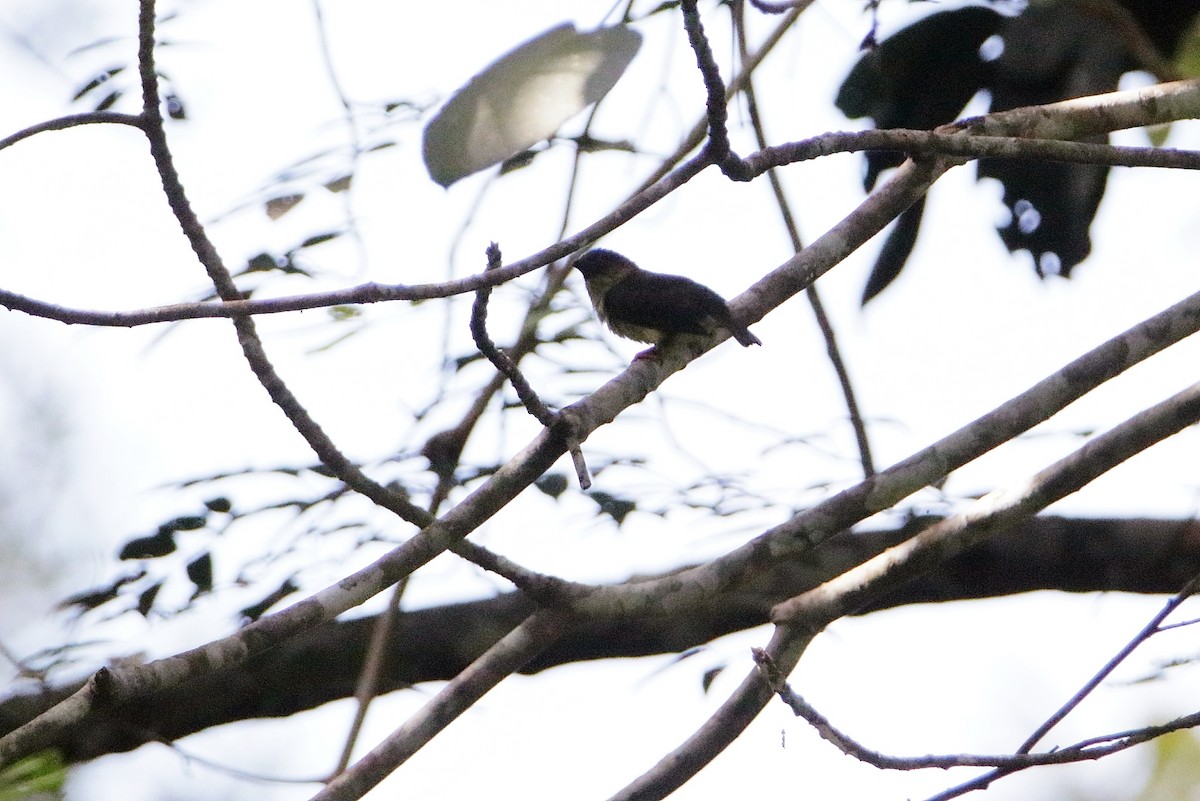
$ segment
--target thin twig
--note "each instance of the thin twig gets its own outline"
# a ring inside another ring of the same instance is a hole
[[[837,153],[883,150],[969,159],[987,157],[1103,164],[1115,166],[1200,170],[1200,152],[1166,148],[1122,146],[1041,138],[1082,110],[1100,110],[1091,126],[1071,133],[1076,136],[1200,117],[1200,81],[1182,81],[1028,109],[1000,112],[955,123],[934,132],[895,129],[829,133],[806,140],[769,147],[744,159],[754,177],[770,169]],[[632,195],[615,210],[580,231],[535,254],[494,271],[443,282],[413,285],[368,283],[334,291],[275,298],[177,304],[124,312],[73,309],[0,289],[0,306],[69,324],[126,327],[190,319],[244,316],[286,312],[331,306],[450,297],[503,283],[563,258],[627,222],[683,185],[709,164],[707,158],[691,160]],[[1011,136],[1012,131],[1026,129],[1034,122],[1043,127],[1024,136]],[[749,64],[730,89],[742,87]]]
[[[1200,575],[1189,580],[1178,594],[1171,598],[1157,614],[1132,638],[1070,699],[1035,730],[1017,749],[1016,754],[1029,754],[1034,746],[1056,725],[1072,711],[1112,673],[1131,653],[1151,636],[1162,630],[1162,622],[1188,598],[1194,594],[1200,581]],[[987,788],[995,781],[1020,768],[998,765],[995,769],[946,790],[930,798],[929,801],[947,801],[973,791]],[[1157,732],[1155,736],[1181,728],[1177,726]],[[1108,738],[1100,738],[1101,743],[1119,737],[1113,736]],[[1141,738],[1130,744],[1136,744],[1150,738]],[[1124,740],[1132,735],[1118,735]],[[1086,743],[1095,742],[1096,737]],[[1051,753],[1059,753],[1060,748]],[[1074,748],[1083,748],[1077,744]]]
[[[321,0],[311,0],[316,24],[317,43],[324,69],[332,89],[343,111],[343,118],[350,140],[348,175],[355,176],[365,150],[362,144],[357,116],[336,69],[332,53],[328,26],[325,20]],[[356,181],[351,180],[344,191],[337,193],[341,198],[346,227],[357,250],[360,268],[365,272],[368,268],[368,251],[359,226],[355,223],[353,210]]]
[[[709,139],[702,154],[719,167],[725,175],[733,180],[748,181],[752,176],[744,160],[732,151],[727,129],[728,113],[725,86],[704,32],[697,6],[697,0],[682,0],[681,9],[686,32],[704,82],[707,98],[706,103]]]
[[[775,48],[798,19],[800,14],[815,0],[800,0],[783,18],[763,41],[757,50],[747,59],[743,60],[742,71],[733,77],[726,89],[725,102],[730,102],[749,77]],[[666,175],[690,153],[703,142],[708,126],[707,114],[699,119],[682,139],[674,152],[664,159],[661,165],[646,178],[634,194],[652,185]]]
[[[65,130],[75,127],[92,124],[121,124],[141,129],[143,125],[143,116],[106,111],[96,111],[60,117],[33,125],[12,134],[0,140],[0,151],[25,139],[44,132]]]
[[[805,292],[825,342],[827,355],[838,379],[858,448],[864,479],[876,474],[866,428],[847,367],[842,357],[835,330],[822,302],[815,281]],[[802,250],[803,244],[796,221],[779,176],[774,169],[769,169],[766,174],[785,228],[789,234],[794,252]],[[752,76],[748,73],[743,86],[751,123],[759,149],[766,149],[768,142],[758,105]],[[748,54],[744,23],[744,6],[739,2],[735,9],[735,21],[740,57],[744,60]]]
[[[344,772],[350,764],[355,746],[361,734],[371,702],[378,696],[379,679],[382,673],[383,663],[400,614],[400,601],[409,581],[405,578],[398,582],[393,588],[386,608],[374,623],[354,693],[356,705],[355,713],[337,765],[331,775],[335,776]]]
[[[478,348],[500,372],[509,379],[527,411],[546,428],[564,432],[581,489],[585,490],[591,487],[590,474],[583,456],[580,442],[573,426],[565,425],[564,421],[568,419],[551,411],[542,401],[513,360],[496,346],[487,333],[486,326],[487,306],[491,287],[482,287],[477,291],[470,324],[472,336]],[[494,242],[487,247],[488,271],[498,269],[501,263],[500,247]]]
[[[1029,753],[1033,748],[1048,732],[1071,712],[1113,672],[1135,649],[1160,630],[1160,624],[1188,598],[1194,594],[1200,581],[1200,575],[1188,581],[1178,594],[1171,598],[1157,614],[1128,643],[1069,700],[1030,735],[1017,750],[1017,753]]]
[[[154,0],[140,0],[138,65],[142,86],[144,130],[166,199],[195,255],[207,272],[223,303],[241,301],[243,296],[191,205],[175,165],[167,140],[161,112],[157,73],[154,61],[155,29]],[[428,521],[427,513],[399,493],[391,490],[370,479],[342,453],[277,373],[267,354],[251,317],[236,314],[232,319],[243,354],[251,369],[271,398],[320,459],[338,479],[404,520],[418,526]]]
[[[555,416],[539,397],[512,359],[495,345],[488,334],[486,327],[487,307],[491,291],[491,287],[481,287],[476,293],[470,323],[470,329],[474,342],[481,352],[512,384],[527,411],[544,426],[548,428],[554,424]],[[492,271],[499,268],[501,264],[501,255],[498,243],[492,242],[487,249],[488,263],[486,270]]]
[[[998,755],[959,754],[900,757],[885,754],[866,747],[841,731],[793,689],[784,679],[775,663],[763,649],[753,647],[752,654],[765,680],[796,715],[809,723],[820,736],[845,754],[880,769],[897,770],[947,769],[958,767],[1001,767],[1010,772],[1038,766],[1057,765],[1094,760],[1131,748],[1168,733],[1196,727],[1200,722],[1200,712],[1181,717],[1164,724],[1091,737],[1064,747],[1037,754],[1021,753]]]

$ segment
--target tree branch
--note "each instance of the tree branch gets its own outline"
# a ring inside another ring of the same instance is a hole
[[[383,742],[344,773],[334,779],[324,790],[313,797],[313,801],[351,801],[362,797],[502,680],[518,670],[551,644],[568,629],[569,617],[561,612],[539,611],[521,624],[455,677],[432,699]]]
[[[1022,486],[989,494],[962,512],[935,524],[917,536],[886,551],[822,585],[775,606],[770,618],[778,626],[762,660],[775,664],[781,677],[789,674],[812,641],[828,624],[950,557],[957,555],[1086,485],[1121,462],[1200,420],[1200,382],[1175,396],[1144,411],[1051,466]],[[663,798],[695,775],[740,735],[768,702],[771,687],[753,670],[739,687],[691,737],[615,797],[612,801],[646,801]],[[998,769],[999,776],[1012,770]]]
[[[879,598],[860,614],[909,604],[963,600],[1050,589],[1072,592],[1172,593],[1200,569],[1200,523],[1194,520],[1084,520],[1038,516]],[[138,698],[96,710],[79,725],[58,730],[49,742],[71,762],[86,761],[104,754],[130,750],[146,742],[169,741],[218,725],[253,718],[285,716],[355,694],[356,670],[365,659],[377,616],[332,622],[301,634],[258,656],[179,685],[150,688]],[[559,641],[529,662],[522,672],[533,673],[571,662],[682,652],[729,633],[765,624],[771,605],[828,580],[911,536],[927,522],[918,520],[906,529],[838,534],[807,559],[778,562],[746,584],[712,593],[685,616],[662,611],[627,619],[580,619]],[[425,682],[451,679],[536,609],[532,593],[507,593],[488,599],[407,611],[398,618],[392,644],[381,665],[379,692],[391,692]],[[80,682],[14,695],[0,702],[0,733],[6,733],[31,720],[83,686]],[[553,585],[546,603],[558,603]]]
[[[934,132],[893,129],[833,133],[767,148],[745,159],[754,178],[767,170],[836,153],[888,150],[905,152],[915,156],[943,156],[961,158],[1014,158],[1104,164],[1113,166],[1200,169],[1200,153],[1167,148],[1121,146],[1058,140],[1054,137],[1076,137],[1200,117],[1200,81],[1191,80],[1038,107],[1005,111],[961,121]],[[342,290],[276,298],[174,304],[135,311],[76,310],[0,289],[0,306],[65,323],[112,327],[127,327],[182,320],[271,314],[332,306],[447,297],[501,284],[564,257],[617,228],[684,184],[709,164],[705,158],[689,162],[633,195],[614,211],[575,234],[535,254],[498,269],[447,282],[413,285],[368,283]],[[742,86],[743,79],[730,85],[731,91]],[[1077,114],[1087,118],[1084,122],[1071,120]]]

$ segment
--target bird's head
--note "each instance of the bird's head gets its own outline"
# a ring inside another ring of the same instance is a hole
[[[574,265],[583,276],[588,286],[589,293],[593,298],[604,295],[607,291],[632,273],[636,273],[639,269],[634,262],[622,255],[610,250],[598,248],[589,251],[575,261]]]

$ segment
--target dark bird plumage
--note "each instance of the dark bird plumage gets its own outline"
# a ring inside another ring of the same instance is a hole
[[[607,249],[593,249],[578,259],[574,264],[584,277],[592,304],[600,320],[619,336],[656,345],[672,334],[711,335],[718,327],[727,330],[742,346],[761,345],[761,341],[742,323],[734,319],[724,299],[712,290],[686,277],[652,272],[640,268],[625,256]]]

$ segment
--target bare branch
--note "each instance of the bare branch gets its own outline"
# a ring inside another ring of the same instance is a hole
[[[826,312],[815,282],[805,292],[826,345],[826,352],[839,383],[847,408],[848,417],[858,446],[864,477],[869,478],[876,473],[865,423],[831,320]],[[766,173],[783,224],[788,233],[794,251],[798,253],[804,247],[797,223],[777,172],[769,168]],[[760,150],[767,148],[768,143],[752,79],[747,76],[743,88],[751,124]],[[748,53],[745,35],[744,7],[740,1],[735,7],[735,25],[741,59],[745,59]]]
[[[1200,420],[1200,382],[1140,413],[1038,474],[1027,485],[987,495],[966,511],[935,524],[917,536],[814,589],[774,607],[771,617],[778,627],[768,649],[770,660],[779,662],[778,676],[789,674],[813,638],[829,624],[946,559],[960,553],[1083,486],[1125,460]],[[765,705],[762,689],[754,686],[756,674],[752,673],[712,717],[694,735],[613,799],[660,799],[682,785],[733,741]]]
[[[105,111],[97,111],[65,116],[33,125],[12,134],[0,140],[0,151],[23,140],[44,132],[65,130],[83,125],[98,124],[117,124],[126,125],[141,129],[143,128],[143,120],[141,116]]]
[[[1177,594],[1071,698],[1030,735],[1017,750],[1018,755],[1029,756],[1034,746],[1103,682],[1132,652],[1153,635],[1162,630],[1165,621],[1185,600],[1193,595],[1200,584],[1200,576],[1195,576]],[[1164,725],[1130,732],[1092,738],[1065,749],[1055,749],[1048,756],[1063,754],[1081,759],[1096,758],[1115,752],[1179,729],[1200,725],[1200,715],[1191,715]],[[996,769],[947,790],[934,797],[940,801],[945,801],[988,786],[996,780],[1021,768],[1022,764],[993,763]]]
[[[720,167],[723,173],[732,180],[745,181],[752,177],[743,159],[732,151],[727,128],[726,89],[705,34],[695,0],[682,0],[681,10],[686,32],[705,85],[707,97],[706,103],[709,135],[709,141],[701,155]]]
[[[470,328],[473,340],[480,351],[512,384],[527,411],[545,427],[552,427],[556,419],[552,411],[545,405],[511,358],[497,347],[488,335],[486,326],[487,310],[491,287],[481,287],[476,293],[476,299],[472,309]],[[488,271],[498,269],[502,261],[499,246],[493,242],[488,246]]]
[[[609,801],[655,801],[667,797],[708,764],[739,736],[765,706],[773,695],[772,687],[764,681],[757,667],[751,670],[739,686],[712,716],[686,741],[668,754],[655,765],[612,797]],[[803,632],[781,625],[775,631],[765,651],[785,675],[793,669],[816,632]]]
[[[849,133],[829,133],[811,139],[770,147],[745,159],[753,177],[775,168],[832,154],[870,150],[897,150],[915,155],[963,158],[1016,158],[1108,164],[1113,166],[1200,169],[1200,153],[1166,148],[1131,147],[1055,140],[1054,136],[1073,137],[1200,117],[1200,81],[1192,80],[1031,108],[1000,112],[955,123],[938,131],[875,130]],[[566,256],[628,221],[694,177],[709,163],[703,158],[691,161],[639,191],[605,217],[540,252],[496,270],[436,284],[392,285],[369,283],[342,290],[278,298],[178,304],[134,311],[114,312],[72,309],[0,289],[0,306],[69,324],[126,327],[199,318],[238,317],[341,305],[447,297],[501,284]],[[730,84],[730,91],[741,88],[745,78]],[[1072,122],[1075,114],[1086,116],[1085,122]]]
[[[432,699],[383,742],[315,796],[313,801],[349,801],[360,798],[370,789],[375,786],[502,680],[518,670],[563,634],[569,626],[569,617],[559,612],[538,612],[521,624],[448,684]]]
[[[1018,485],[989,493],[962,511],[935,524],[908,540],[820,587],[774,607],[771,618],[778,623],[793,623],[820,628],[867,603],[941,562],[976,545],[987,538],[1071,494],[1134,455],[1200,421],[1200,382],[1142,411]]]
[[[1098,759],[1130,748],[1169,733],[1200,726],[1200,713],[1180,717],[1165,724],[1094,737],[1043,753],[1020,753],[1001,755],[983,755],[963,754],[898,757],[870,749],[842,732],[801,696],[792,689],[764,649],[753,648],[753,656],[765,680],[796,715],[810,724],[820,736],[847,755],[878,768],[893,770],[947,769],[957,767],[996,767],[1001,769],[954,789],[981,789],[1000,776],[1030,767],[1065,764]],[[941,793],[937,798],[954,797]]]

